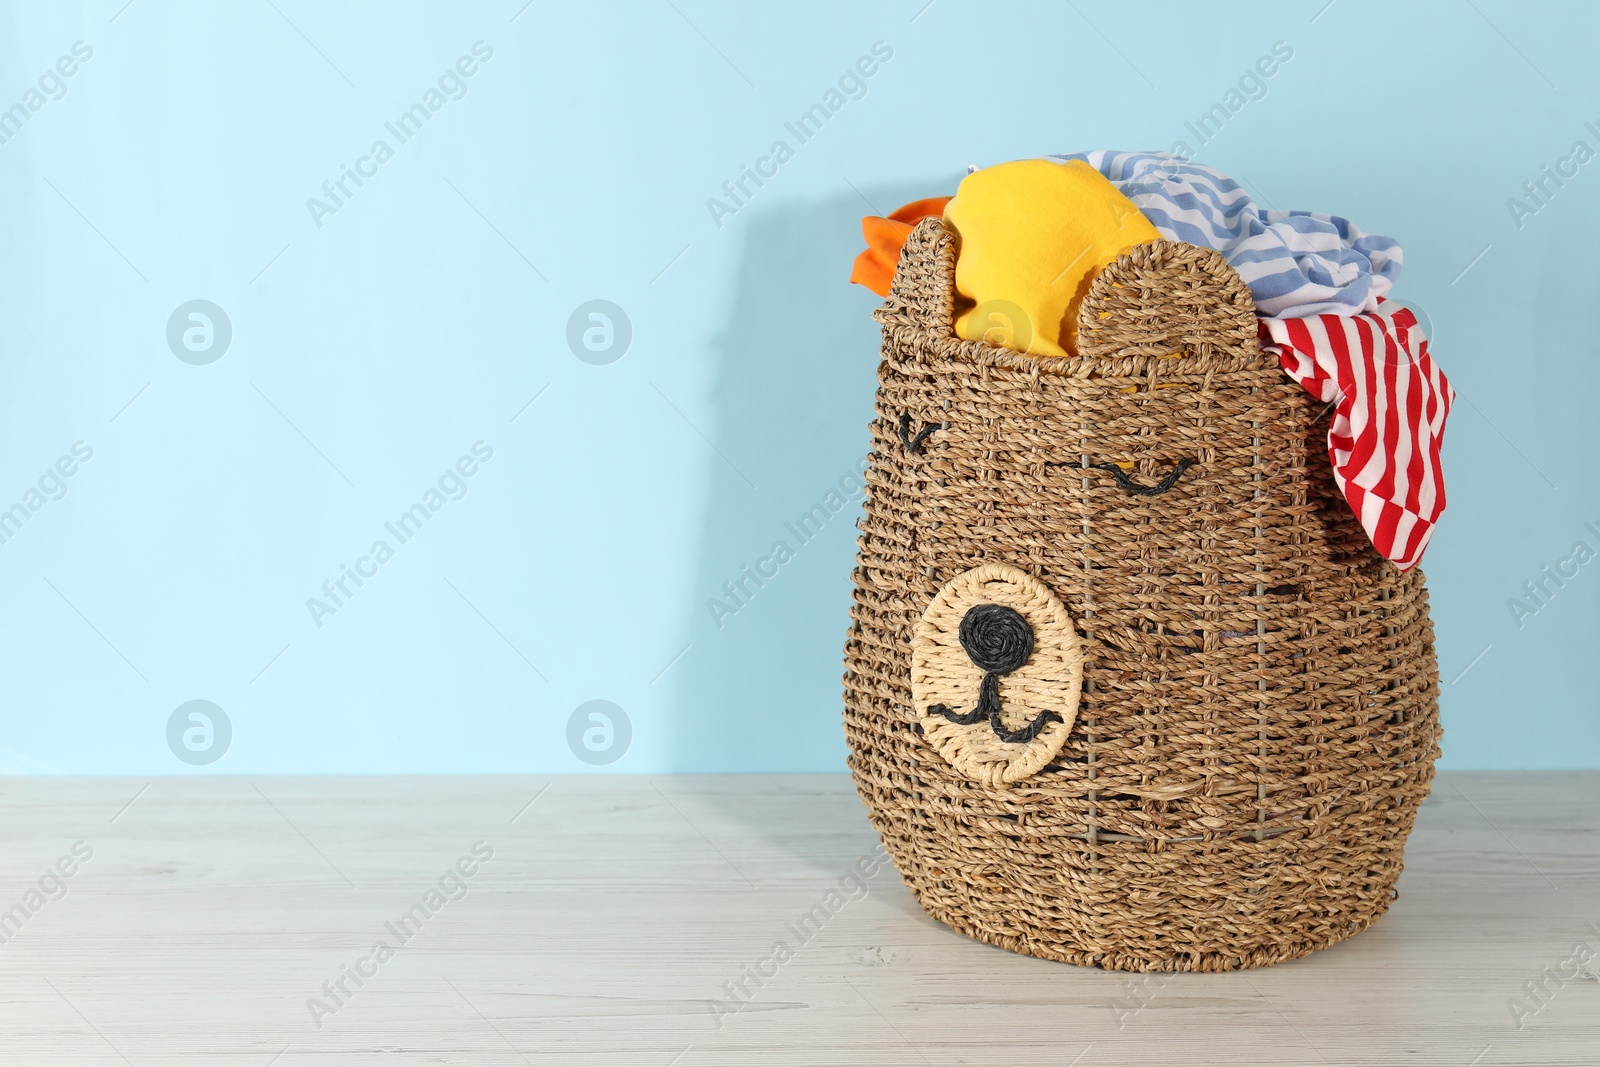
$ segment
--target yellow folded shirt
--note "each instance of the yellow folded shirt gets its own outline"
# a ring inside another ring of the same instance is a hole
[[[1130,247],[1161,238],[1159,233],[1131,201],[1094,168],[1082,161],[1063,163],[1034,159],[1001,164],[968,174],[943,212],[943,222],[959,236],[955,283],[958,299],[955,332],[959,337],[1019,349],[1038,356],[1076,355],[1076,326],[1079,304],[1096,274]]]

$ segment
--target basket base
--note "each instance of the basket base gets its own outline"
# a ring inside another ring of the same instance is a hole
[[[976,941],[1005,950],[1042,959],[1107,970],[1150,973],[1175,972],[1197,972],[1214,973],[1263,967],[1296,959],[1337,944],[1366,930],[1385,914],[1394,897],[1385,898],[1368,914],[1349,920],[1347,927],[1331,929],[1318,939],[1267,942],[1245,950],[1230,948],[1223,950],[1154,955],[1133,952],[1074,948],[1067,944],[1040,938],[1017,937],[977,925],[966,913],[938,909],[913,887],[912,894],[929,917]]]

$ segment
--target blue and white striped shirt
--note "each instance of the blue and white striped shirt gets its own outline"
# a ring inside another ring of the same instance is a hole
[[[1057,161],[1082,160],[1098,170],[1135,204],[1164,238],[1219,250],[1249,286],[1262,317],[1299,318],[1323,314],[1349,316],[1377,310],[1377,300],[1389,292],[1402,267],[1403,252],[1393,238],[1366,234],[1342,217],[1303,211],[1262,210],[1238,183],[1220,172],[1169,153],[1100,150],[1046,157]]]

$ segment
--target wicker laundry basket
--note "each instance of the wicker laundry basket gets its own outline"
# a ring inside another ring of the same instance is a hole
[[[1375,552],[1334,483],[1324,447],[1328,414],[1260,348],[1250,292],[1217,252],[1164,240],[1136,247],[1098,275],[1079,311],[1079,357],[1037,358],[953,336],[953,236],[930,218],[908,238],[889,299],[876,313],[884,338],[845,676],[845,727],[857,789],[906,883],[929,915],[979,940],[1033,956],[1131,971],[1214,971],[1271,964],[1337,943],[1372,924],[1394,899],[1404,845],[1438,756],[1437,669],[1422,574],[1401,573]]]

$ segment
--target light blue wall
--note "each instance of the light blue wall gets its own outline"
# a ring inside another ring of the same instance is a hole
[[[1339,212],[1406,245],[1400,291],[1432,317],[1436,354],[1461,392],[1445,452],[1451,505],[1427,561],[1443,669],[1446,766],[1600,766],[1600,563],[1590,563],[1519,627],[1506,602],[1581,539],[1600,549],[1597,426],[1600,161],[1591,162],[1519,225],[1506,202],[1580,140],[1600,150],[1599,8],[1589,4],[1333,2],[1005,5],[949,0],[778,6],[697,0],[459,5],[107,2],[9,5],[0,32],[0,108],[18,101],[79,40],[94,53],[0,150],[0,508],[18,501],[79,440],[94,453],[0,550],[0,768],[16,772],[169,773],[583,771],[579,704],[605,699],[625,710],[632,736],[609,770],[841,770],[838,683],[854,532],[846,510],[720,629],[705,604],[858,462],[866,447],[877,343],[870,293],[845,285],[862,215],[951,190],[966,164],[1095,147],[1189,147],[1278,206]],[[592,366],[568,350],[568,316],[595,298],[623,307],[634,336],[619,362]],[[165,339],[173,310],[196,298],[215,302],[232,322],[231,346],[207,366],[180,361]],[[222,759],[193,769],[168,750],[168,718],[191,699],[222,707],[233,734]],[[814,139],[801,146],[784,128],[880,40],[894,53]],[[1184,130],[1280,40],[1295,55],[1206,145]],[[493,55],[407,144],[384,129],[480,40]],[[494,453],[408,544],[384,530],[479,441]],[[736,214],[715,225],[706,200],[782,138],[796,153]],[[382,538],[395,555],[319,628],[306,601]],[[382,138],[395,155],[318,226],[306,201]]]

